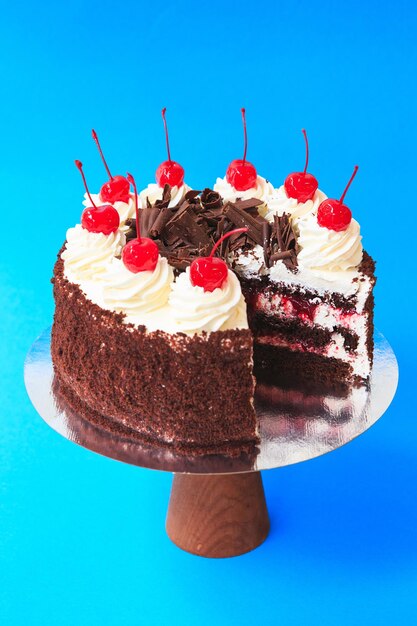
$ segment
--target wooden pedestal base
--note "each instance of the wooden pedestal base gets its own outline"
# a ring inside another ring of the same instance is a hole
[[[269,520],[260,471],[251,473],[216,475],[201,475],[175,474],[173,483],[166,524],[167,534],[174,543],[183,550],[202,556],[216,558],[237,556],[256,548],[266,539],[269,531]]]

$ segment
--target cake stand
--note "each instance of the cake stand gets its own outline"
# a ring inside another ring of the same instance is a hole
[[[269,529],[269,520],[260,471],[289,465],[317,457],[340,447],[363,433],[383,415],[394,397],[398,381],[398,365],[391,347],[381,334],[376,333],[374,364],[369,386],[352,389],[341,395],[329,395],[318,390],[294,389],[257,385],[255,405],[260,425],[261,444],[256,451],[235,457],[209,455],[196,457],[173,453],[170,449],[144,444],[136,439],[134,432],[125,429],[116,434],[84,420],[60,397],[59,386],[54,378],[50,354],[50,328],[35,341],[26,358],[24,371],[26,388],[35,409],[49,426],[69,440],[102,455],[137,466],[173,472],[174,477],[166,524],[167,533],[175,544],[188,552],[207,557],[227,557],[240,555],[257,547],[266,539]]]

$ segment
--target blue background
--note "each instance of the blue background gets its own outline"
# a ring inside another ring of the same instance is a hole
[[[414,392],[415,319],[416,127],[416,4],[412,1],[293,2],[165,1],[120,3],[76,1],[65,3],[3,3],[1,26],[0,174],[2,190],[2,234],[0,250],[1,329],[0,512],[0,623],[11,625],[194,624],[411,624],[417,620],[417,431]],[[119,464],[72,445],[47,428],[29,404],[22,381],[23,359],[33,339],[52,321],[53,305],[49,281],[54,260],[68,227],[80,219],[82,187],[72,159],[82,159],[93,191],[106,179],[89,133],[93,126],[98,130],[113,173],[134,172],[141,187],[151,181],[166,152],[159,109],[167,105],[173,155],[186,169],[186,182],[195,187],[210,185],[243,150],[239,107],[247,106],[250,161],[278,187],[288,172],[302,168],[305,159],[301,127],[308,128],[311,150],[310,170],[328,195],[338,197],[356,162],[361,168],[347,199],[362,228],[366,248],[378,259],[376,323],[396,349],[401,369],[400,389],[390,409],[377,426],[347,447],[317,460],[263,474],[273,528],[267,542],[254,552],[236,559],[209,561],[179,551],[167,538],[163,527],[172,476]]]

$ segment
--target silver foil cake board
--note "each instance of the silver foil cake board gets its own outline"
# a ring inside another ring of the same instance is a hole
[[[102,455],[137,466],[178,473],[203,474],[229,474],[272,469],[312,459],[343,446],[367,430],[384,414],[394,397],[398,381],[398,366],[393,350],[382,334],[376,332],[373,370],[368,387],[353,388],[343,397],[263,385],[258,385],[255,398],[255,406],[258,419],[261,442],[256,452],[235,457],[214,455],[196,456],[173,452],[170,448],[144,444],[128,433],[116,434],[83,419],[56,397],[54,390],[54,378],[50,352],[50,329],[46,329],[36,340],[29,351],[25,363],[24,373],[26,386],[31,402],[41,417],[50,427],[70,441]]]

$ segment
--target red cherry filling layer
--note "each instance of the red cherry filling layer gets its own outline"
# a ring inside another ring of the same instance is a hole
[[[243,123],[244,135],[244,150],[243,159],[234,159],[227,168],[226,177],[227,182],[231,185],[238,191],[245,191],[256,186],[257,172],[253,164],[247,161],[246,162],[247,144],[247,134],[245,108],[241,109]]]
[[[228,276],[228,267],[224,260],[213,256],[216,250],[227,237],[238,233],[247,232],[248,228],[239,228],[228,232],[217,241],[212,250],[209,257],[200,257],[194,260],[190,266],[190,279],[193,286],[198,286],[203,288],[205,292],[212,292],[217,288],[222,288],[226,283]]]
[[[309,148],[307,134],[305,129],[302,129],[306,146],[306,158],[305,167],[303,172],[294,172],[288,175],[284,183],[284,186],[288,197],[296,199],[298,202],[303,203],[313,198],[315,193],[318,188],[318,182],[316,178],[307,172],[309,157]]]

